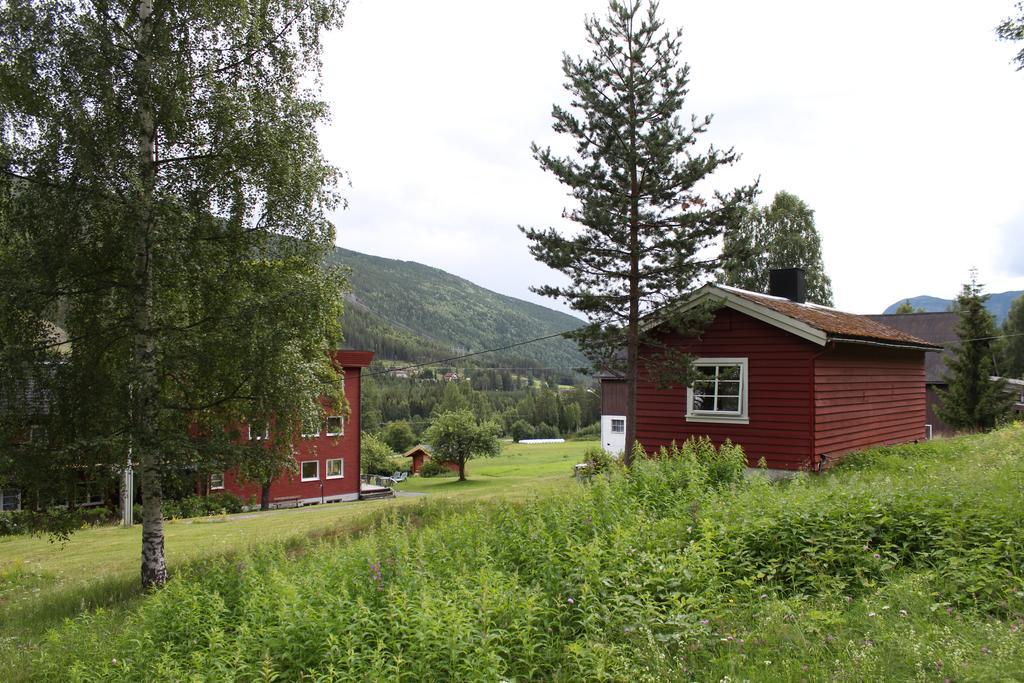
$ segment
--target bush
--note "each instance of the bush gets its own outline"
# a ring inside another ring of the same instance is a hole
[[[601,429],[600,422],[595,422],[580,429],[572,435],[572,439],[581,441],[590,440],[595,440],[600,439]]]
[[[364,432],[361,436],[361,455],[360,459],[361,473],[374,475],[389,476],[399,469],[399,463],[391,447],[375,436]]]
[[[61,508],[51,508],[45,511],[23,510],[0,512],[0,536],[6,536],[36,533],[55,533],[61,536],[84,526],[95,526],[114,523],[119,517],[117,512],[101,506],[102,507],[78,508],[68,510]]]
[[[176,500],[165,500],[163,506],[163,515],[165,519],[177,518],[177,519],[237,513],[242,511],[244,503],[243,498],[228,492],[219,492],[205,496],[195,495]],[[138,510],[136,519],[141,523],[141,506],[136,506]]]
[[[431,458],[425,460],[420,471],[420,476],[425,478],[454,476],[454,473],[443,464]]]
[[[532,425],[521,419],[513,423],[510,429],[510,435],[513,440],[517,442],[526,439],[534,438],[535,431]]]
[[[559,438],[559,433],[556,427],[543,422],[535,428],[534,438],[541,439],[552,439]]]

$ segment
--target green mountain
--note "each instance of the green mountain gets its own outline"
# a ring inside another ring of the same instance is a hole
[[[906,299],[902,299],[887,307],[883,313],[888,314],[895,312],[898,306],[908,300],[915,309],[920,308],[927,312],[941,312],[950,310],[954,300],[940,298],[926,295],[922,295]],[[1000,293],[991,294],[986,303],[986,308],[996,319],[997,324],[1001,324],[1008,314],[1011,303],[1024,293],[1024,291],[1008,291]]]
[[[333,262],[350,270],[349,279],[352,290],[348,297],[343,325],[347,346],[374,350],[380,358],[422,362],[506,346],[534,338],[566,331],[581,326],[584,322],[573,316],[489,290],[439,269],[414,262],[378,257],[336,247],[332,257]],[[572,341],[557,337],[496,353],[491,353],[474,358],[472,363],[492,367],[543,367],[569,370],[589,365]]]

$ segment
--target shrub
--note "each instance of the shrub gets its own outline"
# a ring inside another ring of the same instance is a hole
[[[361,446],[360,463],[362,474],[366,474],[388,476],[394,473],[400,467],[395,454],[390,447],[380,439],[371,434],[364,432],[361,436]]]
[[[420,476],[425,478],[454,476],[454,473],[443,464],[428,457],[424,462],[420,470]]]
[[[520,419],[513,423],[510,429],[510,435],[513,440],[517,442],[526,439],[534,438],[535,432],[534,427],[524,420]]]
[[[572,436],[573,439],[582,441],[587,440],[595,440],[600,438],[601,429],[599,421],[583,427],[577,431]]]
[[[534,438],[541,439],[550,439],[559,438],[559,433],[556,427],[543,422],[537,426],[534,433]]]

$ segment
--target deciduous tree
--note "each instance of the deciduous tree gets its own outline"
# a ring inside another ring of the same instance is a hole
[[[658,338],[641,331],[640,316],[663,307],[663,322],[686,333],[695,331],[706,322],[706,315],[673,313],[666,305],[679,299],[713,273],[720,263],[706,251],[736,219],[739,209],[755,195],[752,186],[706,198],[701,192],[712,172],[737,160],[733,150],[697,149],[698,139],[709,127],[711,116],[681,118],[687,92],[688,66],[680,64],[681,32],[666,30],[657,15],[657,3],[612,1],[605,19],[587,18],[585,28],[592,52],[588,58],[563,57],[562,66],[572,104],[553,107],[554,131],[569,137],[575,152],[564,157],[533,144],[533,153],[542,167],[570,189],[575,205],[564,213],[579,229],[568,235],[554,229],[524,229],[534,257],[569,277],[568,285],[535,287],[539,294],[562,299],[588,316],[589,324],[571,335],[597,366],[622,369],[627,382],[627,444],[635,441],[635,404],[639,351],[642,344],[657,345]],[[689,364],[664,347],[647,370],[669,382],[684,382]]]
[[[38,328],[42,319],[54,317],[67,330],[72,351],[52,372],[51,405],[63,428],[51,444],[58,457],[37,468],[65,472],[75,465],[122,462],[129,448],[138,466],[143,493],[142,583],[153,587],[166,581],[161,505],[163,476],[181,468],[207,469],[228,425],[248,415],[273,415],[288,437],[303,416],[318,411],[320,393],[341,401],[340,381],[324,351],[339,340],[339,278],[321,265],[335,234],[325,212],[338,201],[332,189],[338,174],[320,155],[316,127],[327,111],[310,86],[319,71],[321,32],[340,25],[344,2],[333,0],[191,2],[39,0],[4,4],[0,12],[0,224],[0,290],[5,291],[0,326],[11,334],[2,340],[8,376],[37,365],[50,346]],[[286,274],[304,273],[289,289],[280,288]]]
[[[1011,409],[1013,398],[1007,393],[1004,380],[994,381],[993,340],[996,335],[994,319],[984,306],[988,296],[983,293],[983,286],[977,280],[977,273],[972,271],[970,281],[964,285],[955,305],[959,315],[957,330],[959,341],[953,357],[946,362],[949,369],[945,378],[949,387],[940,393],[939,416],[954,429],[992,429]]]
[[[1018,2],[1016,5],[1017,15],[1006,18],[996,29],[998,35],[1002,40],[1013,41],[1024,41],[1024,2]],[[1013,59],[1017,64],[1017,70],[1024,70],[1024,48],[1022,48]]]
[[[723,283],[752,291],[768,293],[769,271],[776,268],[799,267],[805,269],[808,300],[830,307],[833,303],[830,277],[825,273],[822,258],[820,236],[814,224],[814,211],[797,196],[787,192],[778,192],[770,205],[763,208],[753,204],[744,212],[737,230],[726,232],[724,248],[727,257],[723,266]]]
[[[497,456],[500,452],[500,445],[497,439],[498,427],[490,422],[479,423],[468,409],[442,413],[434,421],[427,433],[427,438],[433,449],[430,457],[437,462],[453,462],[458,464],[460,482],[466,479],[465,470],[466,462],[475,458]]]

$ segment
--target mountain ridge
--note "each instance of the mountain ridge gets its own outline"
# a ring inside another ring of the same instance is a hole
[[[954,300],[926,295],[921,295],[913,297],[899,299],[884,310],[883,314],[895,313],[898,306],[907,301],[916,309],[921,308],[926,312],[942,312],[950,310]],[[996,319],[996,323],[1001,325],[1008,314],[1010,306],[1014,300],[1024,294],[1024,290],[1011,291],[990,294],[985,307]]]
[[[351,291],[347,296],[343,329],[347,345],[364,347],[375,351],[383,359],[421,362],[512,345],[531,339],[564,332],[583,325],[584,321],[574,316],[486,288],[436,267],[416,262],[365,254],[337,246],[330,256],[330,262],[348,268]],[[552,367],[568,371],[586,366],[587,362],[574,343],[563,338],[555,338],[480,357],[481,364],[494,366],[496,362],[521,364],[525,367]]]

